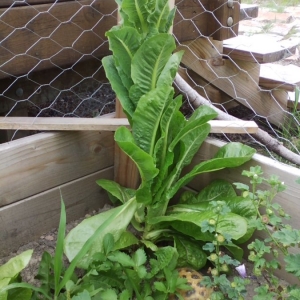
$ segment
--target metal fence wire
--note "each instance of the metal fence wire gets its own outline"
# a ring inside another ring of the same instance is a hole
[[[295,57],[300,36],[298,29],[299,20],[294,13],[298,4],[291,0],[256,1],[256,5],[232,0],[175,0],[177,10],[173,28],[173,33],[179,49],[184,49],[185,53],[179,73],[187,83],[211,104],[225,112],[241,119],[255,120],[261,128],[299,155],[300,143],[299,111],[297,86],[300,82],[297,59],[289,59]],[[67,117],[94,117],[114,111],[115,96],[105,76],[101,63],[102,57],[109,54],[108,44],[104,33],[117,23],[117,4],[112,0],[2,0],[0,4],[0,33],[1,37],[0,52],[0,116]],[[249,143],[275,159],[282,160],[251,135],[222,135],[215,136],[229,141],[239,140]],[[6,142],[28,134],[20,131],[0,131],[0,142]],[[278,18],[281,13],[288,13],[291,17],[290,21],[285,22],[286,31],[279,31]],[[185,97],[185,110],[196,109],[192,100],[181,90]],[[271,19],[261,20],[255,13],[258,7],[261,12],[268,11]]]

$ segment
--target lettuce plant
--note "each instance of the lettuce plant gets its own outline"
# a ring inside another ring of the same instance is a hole
[[[183,53],[177,52],[174,37],[169,33],[175,10],[170,10],[167,0],[150,1],[146,0],[135,1],[123,0],[120,5],[121,24],[108,31],[107,35],[112,55],[104,58],[103,63],[107,76],[131,125],[131,130],[121,126],[115,133],[115,140],[118,145],[135,163],[140,173],[140,185],[136,190],[125,188],[115,182],[101,179],[97,183],[109,193],[113,202],[121,205],[111,210],[85,220],[69,233],[65,242],[65,252],[71,262],[86,241],[100,226],[104,229],[99,232],[98,240],[90,247],[89,254],[103,251],[103,237],[108,233],[112,234],[120,249],[137,243],[137,239],[127,228],[130,222],[138,232],[138,240],[153,250],[157,250],[158,243],[163,240],[174,242],[179,252],[180,259],[186,264],[199,268],[205,264],[206,256],[199,246],[201,242],[212,241],[214,237],[212,233],[202,231],[202,221],[216,218],[214,211],[210,209],[209,198],[202,199],[203,193],[196,197],[201,198],[201,203],[185,203],[168,210],[170,200],[196,176],[205,173],[238,166],[250,160],[256,150],[239,143],[230,143],[219,149],[214,157],[197,165],[187,174],[182,170],[189,165],[211,130],[208,121],[216,117],[214,110],[205,106],[196,109],[190,118],[186,119],[180,111],[182,100],[181,96],[176,97],[172,84]],[[252,204],[243,206],[231,187],[228,201],[233,207],[232,211],[222,215],[216,232],[230,234],[233,241],[245,240],[250,237],[252,232],[247,225],[247,208],[252,213]],[[232,242],[226,245],[236,256],[241,257],[241,249]],[[215,183],[206,196],[214,190],[229,189],[228,185]],[[81,267],[86,267],[88,263],[87,259],[80,262]]]

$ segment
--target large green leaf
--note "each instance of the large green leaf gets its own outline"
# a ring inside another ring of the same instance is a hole
[[[131,120],[135,107],[131,101],[129,97],[129,93],[125,86],[124,86],[122,81],[120,77],[114,62],[113,56],[107,56],[102,59],[102,63],[105,70],[106,76],[109,80],[113,90],[114,90],[122,106],[122,107],[128,118],[131,124]]]
[[[171,197],[183,186],[189,182],[197,175],[204,173],[220,170],[226,168],[230,168],[239,166],[250,160],[256,151],[252,148],[248,146],[238,143],[233,142],[227,144],[219,149],[219,150],[214,158],[203,162],[197,165],[187,174],[183,177],[170,189],[169,193]]]
[[[121,235],[126,229],[136,211],[137,205],[135,198],[132,198],[124,204],[120,206],[91,217],[84,220],[72,230],[70,232],[65,239],[65,253],[69,260],[69,261],[73,261],[81,251],[81,256],[86,258],[79,263],[80,257],[78,258],[78,262],[81,267],[87,267],[93,255],[97,252],[101,252],[103,246],[102,243],[104,237],[107,233],[111,233],[114,237],[115,241],[117,241]],[[93,240],[89,239],[93,236]],[[85,249],[86,253],[83,253]],[[93,234],[97,233],[96,236]]]
[[[178,231],[192,237],[197,240],[208,241],[213,241],[214,237],[212,233],[206,232],[201,232],[201,223],[210,219],[217,219],[217,215],[211,211],[206,211],[183,213],[174,214],[166,216],[155,217],[148,220],[151,225],[158,224],[163,222],[167,225],[171,226]],[[233,213],[227,213],[229,214],[219,216],[217,229],[215,230],[219,233],[229,235],[232,239],[236,240],[244,236],[247,232],[247,221],[242,217]]]
[[[158,141],[156,142],[154,152],[155,163],[158,169],[160,170],[158,175],[155,179],[154,184],[151,191],[155,194],[160,187],[163,181],[167,175],[169,167],[173,164],[174,158],[174,153],[168,151],[168,147],[173,137],[176,133],[177,126],[172,126],[172,120],[176,119],[178,122],[178,113],[181,106],[182,102],[181,96],[179,96],[169,103],[164,112],[160,122],[160,127],[161,135]]]
[[[177,235],[179,236],[174,236],[175,246],[179,255],[177,265],[179,267],[190,267],[196,270],[198,270],[204,267],[207,261],[207,257],[206,253],[202,250],[201,244],[197,241],[184,237]]]
[[[120,77],[125,87],[126,87],[128,91],[133,84],[131,77],[131,63],[133,56],[139,47],[141,42],[140,36],[136,29],[131,27],[125,27],[121,28],[112,28],[110,31],[106,32],[106,36],[107,36],[109,40],[110,50],[112,50],[113,54],[114,61]]]
[[[128,201],[130,199],[135,196],[135,190],[128,188],[123,187],[121,186],[116,182],[110,180],[104,179],[99,179],[101,180],[97,180],[96,183],[108,192],[112,196],[117,199],[122,203],[124,203]]]
[[[2,288],[1,281],[5,279],[12,279],[16,277],[28,264],[31,258],[33,251],[34,250],[27,250],[16,256],[12,258],[6,263],[4,265],[0,266],[0,288]]]
[[[174,10],[170,11],[169,2],[168,0],[156,0],[155,3],[155,8],[151,14],[149,15],[148,20],[150,24],[150,26],[156,29],[155,31],[158,32],[162,33],[166,33],[170,30],[170,25],[168,21],[171,15],[172,16],[173,15],[173,11]]]
[[[148,29],[148,25],[147,18],[148,14],[149,14],[147,10],[147,4],[148,0],[122,0],[121,5],[121,11],[123,16],[124,12],[126,14],[125,21],[126,21],[125,25],[129,25],[130,24],[135,28],[141,33],[147,33]]]
[[[157,137],[160,124],[160,121],[164,111],[164,109],[170,98],[173,97],[173,88],[170,86],[163,86],[153,89],[145,95],[141,97],[138,104],[133,117],[132,133],[136,144],[142,149],[153,157],[154,147],[158,137]]]
[[[215,201],[222,200],[225,198],[231,197],[235,197],[236,193],[232,185],[227,181],[223,179],[217,179],[212,182],[207,186],[199,192],[200,193],[196,196],[196,200],[197,202],[208,201]]]
[[[173,38],[170,34],[166,34],[162,33],[154,36],[146,40],[137,51],[134,56],[132,60],[131,76],[134,83],[129,92],[130,97],[133,102],[137,104],[140,98],[156,87],[158,79],[161,73],[169,59],[172,53],[175,48],[175,42]]]
[[[115,133],[115,140],[119,146],[136,164],[143,182],[146,182],[154,178],[158,173],[158,169],[156,169],[152,156],[151,156],[136,145],[131,133],[126,127],[119,127]]]
[[[2,300],[6,300],[8,296],[8,292],[7,292],[6,288],[8,288],[9,284],[13,279],[17,277],[20,272],[27,266],[31,258],[33,251],[34,250],[27,250],[16,256],[12,258],[6,263],[4,265],[0,266],[0,299]],[[14,292],[15,293],[19,293],[20,289],[19,289]],[[26,297],[23,299],[27,299]]]
[[[168,86],[172,86],[172,84],[176,75],[181,59],[184,53],[183,51],[179,51],[179,52],[174,53],[170,58],[163,69],[157,81],[157,86],[161,86],[163,85]]]
[[[169,176],[166,180],[165,185],[161,188],[165,191],[168,191],[173,186],[175,182],[179,177],[183,168],[189,164],[200,147],[208,135],[210,131],[210,125],[207,123],[203,124],[200,118],[194,121],[194,127],[190,127],[189,131],[183,133],[180,139],[180,155],[173,170],[171,171]],[[172,198],[179,189],[179,188],[175,190],[174,188],[170,190],[174,193],[168,193],[168,199]],[[170,145],[169,149],[173,149]]]
[[[193,113],[191,117],[187,122],[186,124],[177,135],[173,140],[169,148],[169,151],[173,151],[174,147],[176,146],[178,142],[185,139],[189,139],[189,134],[194,131],[192,130],[196,127],[198,127],[212,119],[214,119],[217,115],[215,111],[209,107],[207,106],[200,106],[200,107],[196,109]]]

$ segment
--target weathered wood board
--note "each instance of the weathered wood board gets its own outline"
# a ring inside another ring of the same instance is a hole
[[[73,0],[25,0],[21,1],[11,0],[1,0],[0,7],[1,8],[9,7],[14,6],[22,6],[30,4],[31,5],[42,4],[47,3],[62,2],[75,1]]]
[[[224,44],[223,53],[231,58],[235,60],[240,60],[253,62],[260,63],[269,63],[278,61],[282,59],[290,56],[294,54],[299,42],[299,38],[293,39],[282,39],[282,37],[278,35],[264,34],[258,34],[251,36],[239,36],[224,40]]]
[[[259,5],[257,4],[247,4],[241,3],[240,8],[240,21],[245,20],[246,20],[258,17]]]
[[[266,64],[262,64],[260,68],[259,85],[270,89],[274,88],[278,88],[283,89],[289,91],[294,91],[296,86],[300,86],[300,69],[298,66],[290,64],[291,65],[284,65],[268,63]]]
[[[113,166],[114,162],[114,145],[113,134],[109,132],[61,132],[59,133],[42,133],[0,145],[0,207],[8,205],[21,199],[25,199],[31,196],[42,192],[108,167]]]
[[[110,203],[108,199],[107,193],[96,184],[96,180],[103,178],[106,179],[113,179],[113,167],[111,167],[67,183],[4,207],[0,208],[0,256],[8,255],[10,252],[15,251],[21,246],[40,237],[41,235],[46,233],[50,230],[58,227],[60,212],[60,201],[62,197],[66,206],[67,222],[73,221],[85,216],[85,214],[103,207],[105,203]]]
[[[258,114],[267,118],[272,123],[279,126],[283,124],[285,113],[287,106],[287,96],[286,92],[282,90],[271,91],[264,91],[258,86],[260,70],[260,65],[255,62],[239,60],[223,59],[222,55],[223,51],[222,42],[216,41],[206,38],[201,38],[186,43],[177,48],[185,51],[182,61],[183,64],[194,71],[206,80],[242,104],[253,110]]]
[[[180,0],[176,0],[175,3],[177,10],[174,21],[173,32],[177,41],[182,42],[193,39],[196,39],[202,36],[212,37],[216,40],[223,40],[238,35],[238,26],[240,15],[240,1],[233,1],[233,6],[227,6],[228,0],[203,0],[199,1],[187,0],[182,1]],[[232,25],[228,26],[228,19],[232,17]]]
[[[104,33],[116,24],[116,19],[117,7],[115,1],[105,0],[84,0],[80,1],[64,2],[54,4],[44,4],[29,6],[14,7],[9,9],[0,9],[0,29],[1,35],[0,58],[0,79],[13,75],[18,75],[58,66],[68,65],[94,57],[103,57],[109,53],[108,46]]]
[[[130,128],[129,122],[127,118],[71,118],[49,117],[0,117],[0,129],[31,130],[64,131],[115,131],[118,127],[123,126]],[[258,127],[254,121],[229,121],[213,120],[208,122],[211,126],[211,133],[250,133],[252,134],[257,132]]]

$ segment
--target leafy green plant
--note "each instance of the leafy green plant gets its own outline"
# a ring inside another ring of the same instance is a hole
[[[282,267],[279,258],[282,257],[285,262],[285,270],[293,274],[300,279],[299,265],[300,259],[300,254],[290,254],[289,249],[300,245],[300,230],[292,228],[286,221],[291,218],[278,203],[274,202],[274,199],[277,194],[285,190],[285,185],[275,176],[270,176],[270,178],[264,178],[261,167],[251,167],[249,171],[243,171],[242,174],[250,179],[250,186],[238,183],[235,184],[238,189],[242,191],[243,197],[251,200],[256,208],[257,213],[257,217],[251,220],[251,226],[264,233],[265,239],[256,239],[247,246],[250,251],[248,259],[253,263],[253,273],[257,276],[263,276],[268,283],[256,289],[257,295],[252,299],[258,300],[264,297],[264,299],[297,299],[296,295],[299,295],[300,289],[297,287],[288,287],[281,285],[279,279],[274,275],[274,271]],[[270,187],[266,190],[258,189],[261,184],[265,184]]]
[[[107,34],[113,55],[103,58],[103,64],[107,75],[129,120],[132,130],[120,126],[115,134],[115,140],[118,145],[135,163],[140,173],[141,183],[137,190],[122,187],[115,182],[104,180],[96,181],[100,186],[108,191],[114,203],[122,204],[116,209],[122,209],[121,222],[114,221],[108,224],[89,251],[89,258],[94,253],[102,250],[104,235],[109,232],[119,244],[121,249],[137,242],[127,229],[129,222],[136,228],[139,242],[156,251],[159,243],[164,240],[179,245],[183,243],[191,245],[189,249],[201,257],[200,263],[187,252],[185,262],[192,266],[201,267],[206,263],[206,256],[199,246],[202,241],[212,241],[213,234],[201,232],[201,221],[216,217],[213,212],[194,209],[189,214],[168,212],[169,201],[187,184],[198,175],[240,165],[251,159],[255,150],[239,143],[230,143],[219,149],[213,158],[197,165],[185,175],[182,170],[189,165],[211,130],[208,121],[216,117],[214,110],[205,106],[199,107],[187,121],[181,112],[181,96],[175,98],[172,84],[183,52],[175,52],[175,40],[169,32],[175,10],[170,11],[167,0],[133,2],[128,0],[121,1],[120,13],[123,18],[122,24],[111,29]],[[87,219],[70,232],[66,239],[65,252],[68,258],[72,261],[91,234],[102,224],[109,211]],[[246,219],[234,212],[223,216],[218,228],[220,232],[230,231],[234,240],[242,239],[248,232]],[[119,240],[123,231],[129,239],[124,242]],[[127,214],[128,203],[135,207]],[[86,267],[87,262],[80,261],[80,266]],[[179,254],[183,261],[183,251]]]

